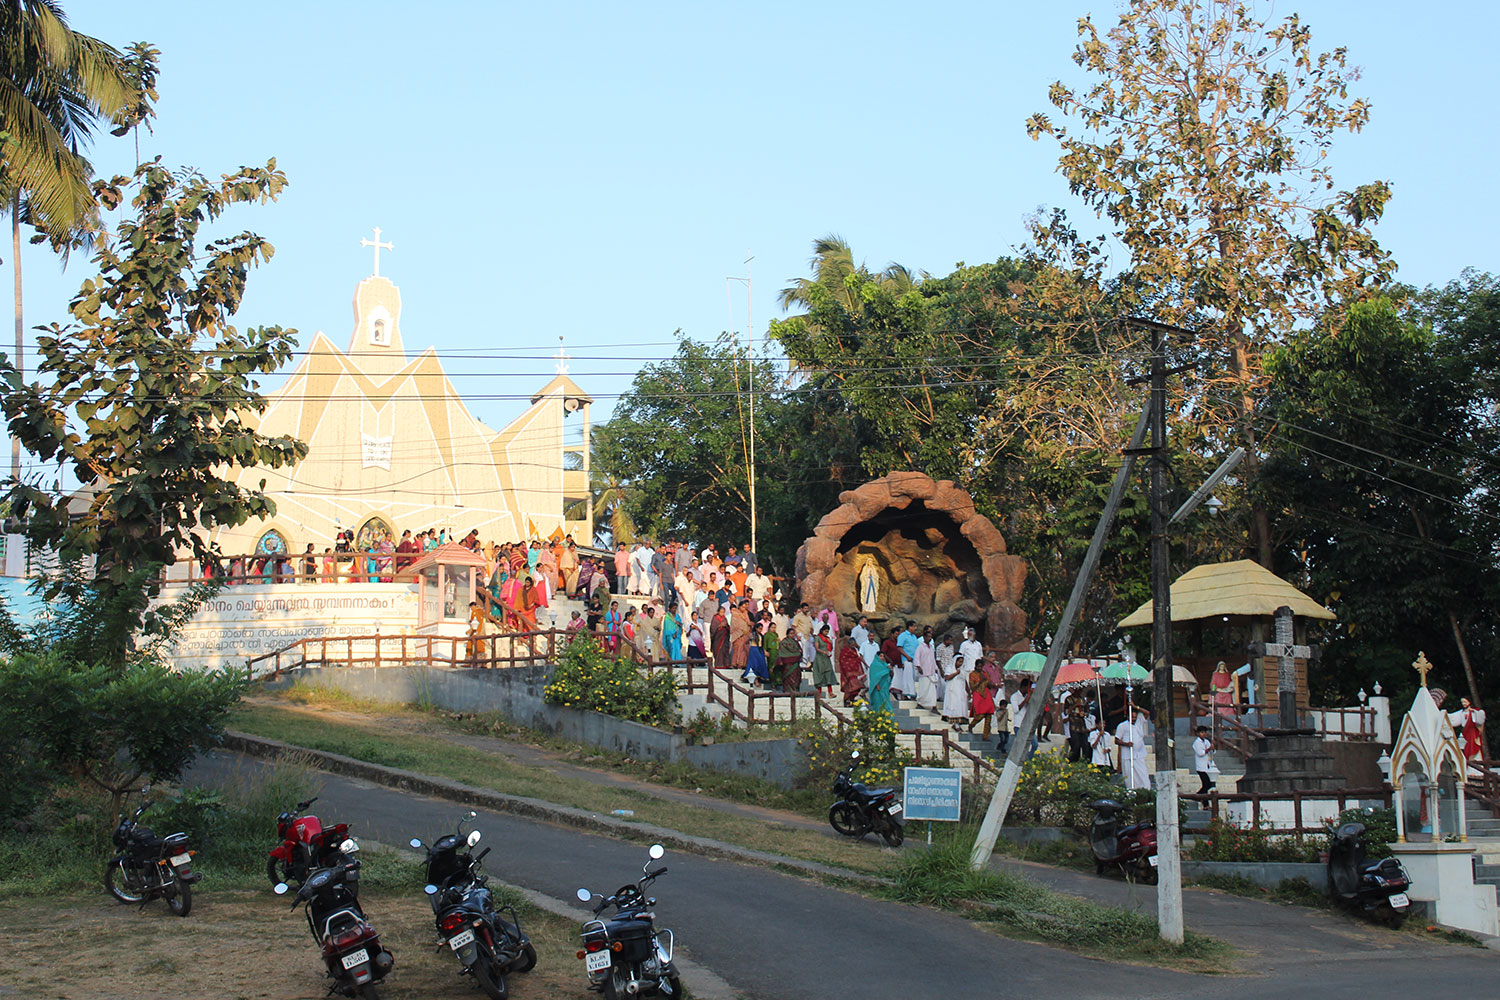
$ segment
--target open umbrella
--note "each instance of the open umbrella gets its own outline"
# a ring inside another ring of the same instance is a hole
[[[1116,662],[1108,665],[1101,670],[1101,677],[1106,680],[1110,680],[1117,683],[1142,683],[1150,676],[1150,672],[1143,666],[1137,663]]]
[[[1174,664],[1172,685],[1179,686],[1198,687],[1198,682],[1194,674],[1187,668],[1179,664]],[[1153,673],[1143,682],[1147,684],[1153,684],[1155,677]]]
[[[1013,655],[1006,663],[1003,671],[1008,674],[1015,673],[1039,674],[1045,664],[1046,658],[1043,654],[1035,652],[1021,652]]]
[[[1094,684],[1096,680],[1096,671],[1093,665],[1085,661],[1075,661],[1061,665],[1053,685],[1054,689],[1071,690],[1078,690],[1083,689]]]

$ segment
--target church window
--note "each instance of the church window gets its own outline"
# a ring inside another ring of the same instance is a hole
[[[391,527],[379,516],[368,519],[359,529],[356,536],[356,548],[360,551],[366,551],[384,541],[392,540],[394,536]]]
[[[265,532],[257,543],[254,554],[258,556],[277,555],[285,554],[288,550],[288,544],[286,538],[278,531],[273,529]]]
[[[373,344],[380,345],[384,345],[388,343],[385,321],[385,318],[377,318],[373,320],[371,340]]]

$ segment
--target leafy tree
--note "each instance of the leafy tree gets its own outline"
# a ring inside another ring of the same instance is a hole
[[[1255,409],[1264,352],[1332,303],[1386,280],[1394,268],[1371,234],[1391,193],[1384,181],[1338,191],[1325,157],[1338,133],[1359,131],[1369,119],[1369,105],[1347,93],[1358,76],[1342,48],[1318,54],[1308,29],[1295,14],[1270,27],[1247,6],[1200,0],[1129,0],[1115,27],[1102,36],[1090,17],[1080,19],[1074,60],[1092,79],[1082,91],[1054,82],[1048,99],[1076,128],[1037,113],[1026,124],[1031,137],[1051,136],[1061,147],[1059,167],[1073,192],[1109,223],[1128,254],[1117,290],[1125,312],[1148,312],[1161,321],[1195,328],[1200,420],[1234,431],[1249,452],[1246,473],[1254,481],[1258,462]],[[1039,261],[1096,278],[1105,272],[1106,239],[1083,239],[1059,212],[1032,227]],[[1263,564],[1270,565],[1273,541],[1265,505],[1252,493],[1249,546]]]
[[[565,514],[568,519],[583,520],[591,509],[595,527],[595,543],[611,545],[622,543],[629,545],[634,542],[636,530],[627,506],[628,489],[618,471],[605,471],[596,458],[591,464],[589,478],[590,499],[580,501],[569,507]],[[608,435],[607,429],[603,428],[595,432],[593,450],[599,451],[600,434]]]
[[[141,615],[136,603],[149,569],[132,573],[133,587],[108,592],[92,589],[74,573],[64,573],[57,616],[26,633],[6,613],[0,626],[6,659],[0,672],[0,724],[8,736],[2,758],[7,767],[32,779],[25,787],[9,787],[0,798],[0,814],[24,813],[42,790],[64,778],[90,784],[111,794],[113,816],[124,796],[144,780],[176,780],[199,753],[221,743],[228,711],[238,700],[246,682],[239,674],[172,671],[159,655],[176,627],[189,618],[216,587],[202,584],[155,616],[155,632],[139,645],[131,643],[118,658],[112,646],[120,629],[128,629]]]
[[[100,117],[116,114],[132,99],[133,89],[118,52],[107,44],[69,28],[60,5],[50,0],[5,0],[0,5],[0,136],[0,193],[11,217],[15,305],[16,366],[22,365],[24,329],[20,254],[22,221],[37,227],[39,239],[50,239],[59,249],[89,244],[98,225],[97,206],[90,187],[92,168],[82,153]],[[19,476],[20,442],[12,440],[12,475]]]
[[[593,465],[602,477],[614,479],[622,490],[625,508],[638,532],[656,539],[675,536],[701,543],[744,545],[750,538],[748,459],[748,359],[727,334],[711,345],[683,337],[673,358],[643,367],[615,408],[611,421],[595,432]],[[804,432],[816,424],[812,415],[788,396],[784,376],[770,360],[755,360],[758,538],[763,559],[788,571],[796,549],[844,484],[830,480],[827,463],[808,461]]]
[[[1270,451],[1264,470],[1267,490],[1284,522],[1296,530],[1279,569],[1337,612],[1320,673],[1327,696],[1347,698],[1376,679],[1398,698],[1416,685],[1409,665],[1421,649],[1456,681],[1465,676],[1471,697],[1496,691],[1493,679],[1472,667],[1495,653],[1497,579],[1494,555],[1500,545],[1500,499],[1493,490],[1493,425],[1476,402],[1496,370],[1476,367],[1462,336],[1436,330],[1401,312],[1389,298],[1354,304],[1336,331],[1326,324],[1298,334],[1267,357],[1270,388],[1260,424]]]
[[[119,207],[130,190],[134,217],[121,220],[116,237],[104,243],[95,257],[100,276],[86,280],[70,307],[73,323],[52,325],[40,341],[39,381],[28,384],[11,363],[0,364],[0,399],[12,434],[44,461],[60,461],[86,488],[87,508],[69,511],[70,497],[33,482],[10,479],[4,499],[32,543],[56,549],[63,561],[95,559],[93,585],[107,598],[130,590],[135,570],[172,564],[184,548],[201,557],[209,552],[205,537],[213,528],[273,515],[276,507],[260,490],[246,490],[224,478],[225,471],[260,464],[279,468],[304,456],[306,444],[287,437],[269,438],[257,432],[254,418],[266,405],[253,376],[273,372],[291,356],[296,331],[267,326],[239,331],[229,322],[241,302],[251,267],[272,257],[271,244],[248,230],[198,245],[200,228],[239,204],[274,199],[287,182],[272,160],[265,167],[241,169],[214,182],[191,170],[174,174],[155,160],[138,166],[133,181],[120,177],[98,187],[104,206]]]

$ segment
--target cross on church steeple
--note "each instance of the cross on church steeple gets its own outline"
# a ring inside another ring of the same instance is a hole
[[[563,342],[563,336],[559,334],[559,350],[555,356],[556,362],[556,370],[558,375],[567,375],[569,372],[568,359]]]
[[[373,276],[379,277],[379,253],[381,249],[393,251],[393,244],[389,242],[382,243],[380,239],[381,231],[380,227],[374,227],[374,241],[362,238],[361,247],[374,247],[374,261]]]

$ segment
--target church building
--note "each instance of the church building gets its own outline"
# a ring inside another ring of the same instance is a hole
[[[380,234],[376,232],[374,274],[357,284],[353,302],[355,321],[347,350],[341,351],[321,332],[316,334],[297,368],[269,398],[258,429],[267,436],[290,435],[309,444],[308,456],[290,468],[251,467],[237,475],[240,486],[254,489],[261,483],[278,508],[274,518],[216,531],[213,539],[224,556],[304,551],[309,542],[319,554],[332,545],[339,531],[354,530],[357,545],[427,528],[447,528],[455,541],[477,527],[481,541],[507,542],[564,531],[582,544],[593,543],[592,513],[584,502],[581,520],[566,520],[567,508],[587,498],[591,398],[568,377],[561,359],[558,374],[531,397],[531,406],[502,430],[494,430],[472,416],[431,347],[409,359],[403,347],[401,295],[396,285],[379,273]]]

